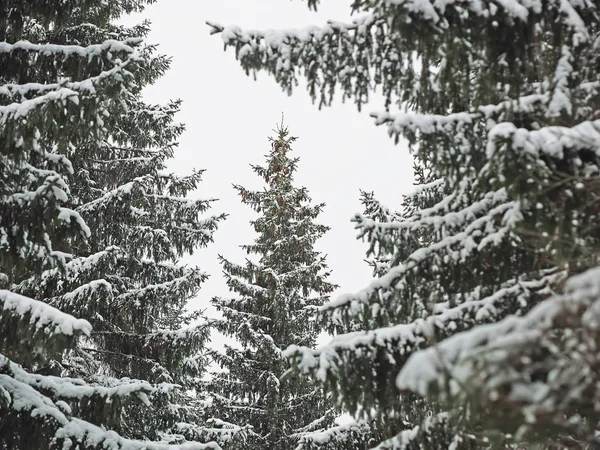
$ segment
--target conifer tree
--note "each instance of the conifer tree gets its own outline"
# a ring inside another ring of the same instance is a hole
[[[329,274],[324,256],[314,249],[315,243],[329,228],[314,222],[325,205],[312,205],[307,189],[296,187],[293,182],[299,159],[289,156],[295,139],[281,123],[276,139],[271,139],[271,150],[264,166],[251,166],[267,185],[263,190],[254,191],[235,185],[243,203],[248,205],[260,215],[251,222],[258,235],[253,244],[241,246],[249,256],[244,264],[237,264],[221,257],[227,285],[237,296],[233,298],[214,298],[214,304],[224,317],[215,324],[219,331],[234,338],[241,346],[227,346],[224,352],[215,356],[223,371],[215,375],[210,384],[216,410],[221,413],[220,420],[250,427],[246,440],[234,440],[228,448],[259,449],[292,449],[304,434],[321,429],[330,424],[335,416],[328,398],[324,397],[318,385],[306,379],[296,379],[286,375],[290,365],[281,352],[291,344],[313,347],[322,326],[315,321],[313,310],[324,303],[335,287],[327,281]]]
[[[117,275],[119,270],[93,273],[91,266],[105,255],[93,253],[97,241],[103,242],[99,227],[81,206],[84,198],[107,186],[96,179],[84,189],[78,182],[94,164],[104,145],[119,145],[115,123],[137,111],[128,99],[135,99],[152,59],[138,37],[108,23],[122,14],[138,10],[144,3],[137,1],[83,1],[7,2],[0,4],[0,277],[0,390],[0,448],[79,449],[218,449],[216,444],[188,443],[180,447],[146,440],[132,440],[127,437],[153,438],[157,436],[129,432],[130,411],[150,411],[152,401],[170,387],[137,380],[132,377],[120,379],[97,377],[68,367],[83,344],[96,348],[97,336],[89,323],[100,324],[96,293],[107,285],[106,280],[94,278],[89,288],[75,289],[60,302],[46,296],[46,292],[66,292],[80,283],[78,276]],[[172,195],[177,182],[164,180],[163,189]],[[104,169],[102,176],[108,179],[117,174]],[[77,319],[54,306],[89,320]],[[119,223],[112,219],[112,228],[119,228]],[[17,291],[31,293],[30,297],[19,295]],[[124,165],[132,159],[126,153]]]
[[[361,15],[351,23],[331,22],[320,28],[260,32],[211,24],[212,33],[221,33],[227,47],[232,45],[246,72],[268,71],[290,93],[300,74],[306,78],[308,90],[321,107],[329,105],[338,89],[361,108],[375,88],[386,96],[386,112],[372,113],[378,125],[387,125],[391,137],[407,139],[418,163],[431,171],[426,184],[406,204],[397,222],[357,217],[357,225],[374,249],[383,248],[386,265],[371,284],[359,293],[343,296],[319,308],[324,316],[351,329],[318,350],[296,347],[286,350],[297,369],[324,382],[339,404],[360,417],[368,416],[380,424],[380,448],[588,448],[599,446],[597,327],[600,298],[598,205],[600,201],[598,38],[600,27],[597,2],[563,1],[504,2],[482,1],[460,2],[354,0],[352,10]],[[433,414],[403,423],[411,397],[410,391],[425,397]]]
[[[202,439],[202,430],[193,425],[200,420],[194,392],[201,380],[205,359],[203,348],[209,334],[207,324],[198,323],[199,315],[185,313],[187,300],[195,295],[207,275],[197,268],[187,268],[176,263],[179,257],[207,244],[222,216],[202,217],[210,206],[211,200],[193,200],[186,197],[199,185],[201,171],[182,177],[165,171],[165,163],[172,156],[184,127],[173,120],[181,102],[173,101],[165,105],[148,105],[141,98],[141,89],[157,80],[169,67],[169,58],[156,54],[153,46],[139,43],[136,69],[130,70],[131,86],[120,95],[121,109],[112,109],[102,122],[104,134],[101,140],[87,139],[67,153],[74,169],[69,181],[72,197],[71,207],[81,215],[90,229],[91,237],[84,243],[73,248],[74,257],[64,267],[45,271],[40,279],[33,277],[22,281],[15,289],[65,311],[87,319],[95,329],[89,339],[81,340],[67,360],[52,362],[52,373],[64,374],[116,387],[129,384],[128,378],[143,379],[156,387],[152,404],[144,408],[122,409],[118,422],[108,424],[125,436],[179,442],[185,439]],[[142,11],[146,2],[110,2],[104,6],[89,4],[75,9],[75,14],[59,27],[38,25],[36,39],[62,45],[85,45],[112,37],[141,41],[149,31],[148,23],[129,28],[112,24],[120,15],[132,11]]]

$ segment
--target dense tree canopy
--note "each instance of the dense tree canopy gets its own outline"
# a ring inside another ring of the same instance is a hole
[[[175,448],[167,444],[186,440],[178,428],[197,412],[187,395],[202,374],[203,356],[199,351],[208,334],[204,325],[190,326],[194,317],[184,315],[184,307],[206,275],[196,269],[176,265],[179,256],[209,242],[220,217],[200,217],[211,202],[184,198],[198,184],[200,173],[181,178],[164,171],[164,163],[171,156],[182,127],[172,121],[180,103],[161,106],[146,105],[141,99],[141,89],[161,75],[168,66],[168,60],[143,43],[148,24],[128,29],[112,23],[123,14],[142,10],[147,1],[0,2],[0,278],[0,367],[0,448],[111,448],[120,449],[219,448],[216,444],[189,443]]]
[[[95,329],[90,340],[84,340],[68,360],[58,364],[55,371],[104,383],[118,384],[122,377],[143,379],[160,386],[161,400],[154,402],[157,408],[153,415],[146,409],[141,416],[133,409],[128,420],[119,419],[113,426],[126,434],[139,437],[181,440],[180,433],[190,436],[199,434],[187,421],[199,422],[193,399],[181,394],[186,390],[193,390],[202,376],[205,360],[202,349],[208,337],[207,324],[196,324],[198,316],[185,313],[186,302],[195,295],[207,275],[197,268],[187,268],[176,263],[179,257],[207,244],[221,217],[202,217],[210,205],[210,200],[191,200],[187,195],[199,185],[201,171],[182,177],[166,172],[165,164],[172,156],[184,126],[173,121],[181,102],[174,101],[164,105],[148,105],[141,98],[141,90],[162,75],[169,66],[169,59],[155,54],[152,45],[139,48],[138,66],[130,72],[133,78],[132,88],[121,96],[122,112],[114,111],[102,120],[106,135],[101,141],[87,140],[69,153],[74,172],[69,182],[73,200],[71,205],[83,218],[92,232],[87,242],[73,249],[74,257],[63,270],[54,269],[21,282],[15,289],[71,313],[87,318]],[[127,29],[100,21],[96,24],[77,24],[61,35],[61,41],[80,44],[118,34],[121,39],[141,39],[149,32],[147,24]],[[176,433],[169,438],[164,433]]]
[[[589,0],[352,0],[353,20],[294,30],[249,31],[210,23],[250,75],[266,70],[288,94],[304,79],[313,101],[324,108],[340,97],[363,109],[375,91],[384,95],[384,110],[371,114],[396,142],[406,143],[414,156],[415,189],[395,209],[380,203],[373,192],[360,193],[364,211],[353,218],[373,272],[373,281],[361,291],[331,298],[330,270],[315,244],[329,228],[316,222],[325,205],[313,204],[306,188],[293,184],[299,159],[290,155],[295,140],[281,124],[263,166],[251,166],[266,185],[261,191],[234,185],[242,200],[254,210],[255,242],[242,246],[248,256],[242,264],[220,257],[231,298],[213,298],[221,318],[209,321],[186,308],[208,275],[199,268],[183,265],[180,258],[207,246],[224,215],[210,215],[213,198],[196,198],[203,171],[180,176],[166,170],[185,126],[176,121],[180,100],[153,106],[141,94],[167,71],[171,61],[146,42],[149,23],[130,27],[117,24],[124,15],[141,11],[154,0],[0,0],[0,449],[241,450],[377,449],[381,450],[592,449],[600,447],[600,205],[600,2]],[[237,341],[220,352],[206,350],[211,326]],[[317,337],[324,329],[332,334],[330,342],[315,349]],[[211,356],[220,371],[205,376]],[[335,421],[340,413],[351,413],[352,421]],[[307,0],[307,7],[317,9],[319,0]]]
[[[598,41],[600,26],[597,2],[570,0],[520,2],[458,1],[454,2],[359,0],[352,3],[353,11],[361,15],[351,23],[330,22],[323,27],[261,32],[211,24],[212,33],[221,33],[226,47],[232,47],[246,72],[268,71],[288,93],[303,75],[313,99],[323,106],[329,105],[337,92],[362,107],[376,88],[384,93],[386,110],[373,114],[377,124],[386,125],[392,138],[407,140],[425,174],[424,183],[406,200],[403,209],[387,217],[357,216],[356,223],[378,266],[376,280],[359,293],[341,296],[319,309],[342,334],[317,351],[299,346],[287,350],[298,370],[322,381],[340,405],[358,416],[374,418],[383,441],[378,448],[459,448],[526,445],[548,447],[597,445],[598,410],[596,332],[598,299],[599,202]],[[427,398],[425,418],[408,391]]]

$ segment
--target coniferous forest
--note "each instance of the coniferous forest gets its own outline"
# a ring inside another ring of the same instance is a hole
[[[237,242],[246,258],[218,257],[224,280],[223,293],[210,299],[203,296],[202,287],[210,274],[184,260],[216,243],[220,225],[237,218],[216,208],[219,193],[203,189],[205,170],[210,171],[210,154],[201,149],[186,175],[170,169],[186,125],[177,121],[183,102],[148,103],[143,92],[168,73],[173,60],[148,39],[152,24],[124,25],[123,18],[141,14],[156,0],[0,0],[0,450],[495,450],[600,449],[600,0],[349,0],[352,19],[299,29],[251,30],[211,22],[193,32],[208,35],[249,76],[261,75],[290,95],[304,88],[314,103],[312,115],[342,99],[361,113],[375,97],[384,101],[371,120],[411,150],[415,186],[394,205],[386,205],[367,189],[358,195],[362,209],[348,223],[363,243],[372,281],[356,292],[338,295],[334,271],[318,244],[327,233],[336,233],[321,219],[324,207],[295,176],[314,171],[296,151],[292,125],[281,119],[260,154],[247,155],[259,189],[228,180],[240,203],[252,210],[254,240]],[[196,297],[216,311],[189,308]],[[223,347],[214,345],[215,332],[230,339]],[[320,0],[305,0],[303,7],[318,10]],[[219,150],[227,155],[226,135]]]

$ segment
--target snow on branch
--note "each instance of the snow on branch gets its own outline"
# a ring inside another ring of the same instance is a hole
[[[80,93],[85,93],[90,95],[95,94],[97,85],[102,81],[114,77],[119,77],[121,73],[129,62],[135,59],[132,55],[129,59],[117,63],[110,69],[102,72],[98,75],[79,82],[64,82],[56,85],[56,89],[50,91],[36,97],[18,102],[14,102],[5,106],[0,106],[0,124],[6,123],[11,118],[25,117],[33,110],[50,102],[65,102],[68,100],[76,104],[79,104],[79,97]]]
[[[190,288],[190,276],[194,276],[193,272],[164,282],[153,284],[149,284],[143,287],[136,289],[131,289],[118,295],[116,301],[123,307],[125,306],[137,309],[148,303],[150,298],[160,296],[178,295],[182,292],[187,292]],[[168,309],[163,304],[162,308]]]
[[[174,428],[175,432],[185,436],[192,436],[196,439],[201,440],[209,440],[225,446],[235,441],[245,441],[250,436],[258,436],[250,426],[240,426],[215,418],[211,418],[206,421],[207,425],[203,426],[194,425],[186,423],[177,423]]]
[[[556,116],[564,109],[570,108],[570,101],[565,93],[568,87],[562,86],[568,81],[565,76],[571,72],[564,68],[558,67],[555,81],[558,85],[551,97],[548,93],[526,95],[515,100],[507,100],[494,105],[479,106],[475,112],[462,112],[445,115],[426,114],[407,112],[396,113],[382,112],[375,112],[371,114],[377,125],[387,124],[389,134],[395,136],[403,135],[408,132],[413,133],[418,131],[425,135],[432,134],[447,135],[447,126],[455,126],[459,128],[466,126],[472,127],[477,120],[487,119],[502,120],[503,114],[509,111],[512,115],[532,113],[544,106],[549,105],[545,115]],[[598,121],[591,121],[582,123],[572,128],[553,126],[531,131],[529,139],[537,149],[541,150],[545,148],[547,142],[550,156],[559,157],[560,148],[574,147],[578,149],[590,142],[594,142],[593,148],[597,148],[598,126]],[[488,158],[493,152],[493,137],[506,137],[511,124],[499,123],[490,130],[488,149]],[[579,87],[583,91],[597,91],[600,87],[600,82],[591,82]],[[523,140],[525,130],[519,130],[519,139]],[[565,60],[561,60],[563,66],[569,64],[565,55]],[[515,141],[515,147],[521,141]]]
[[[148,333],[135,333],[116,330],[106,331],[96,331],[92,332],[92,336],[112,336],[131,343],[139,343],[144,347],[148,349],[157,348],[164,348],[177,349],[193,342],[206,340],[210,332],[211,323],[204,322],[179,328],[173,330],[167,329],[155,331]]]
[[[60,89],[51,91],[42,95],[36,97],[19,103],[12,103],[6,106],[0,106],[0,124],[6,121],[8,116],[11,115],[15,117],[24,117],[28,115],[31,110],[48,102],[63,101],[70,100],[77,104],[78,100],[76,91],[62,86]]]
[[[313,40],[319,40],[336,32],[341,33],[371,25],[377,20],[374,15],[362,17],[351,24],[345,24],[341,22],[329,21],[326,25],[321,27],[313,25],[300,29],[270,30],[266,31],[252,30],[243,30],[237,26],[225,26],[211,22],[206,22],[210,29],[210,34],[220,34],[225,44],[229,45],[237,41],[245,43],[249,43],[253,41],[263,42],[265,48],[281,50],[281,46],[294,42],[309,42]]]
[[[582,307],[586,309],[581,318],[582,322],[590,321],[592,326],[596,326],[600,301],[600,267],[596,267],[568,279],[565,285],[565,294],[555,295],[539,304],[523,317],[510,316],[496,323],[479,326],[471,330],[456,334],[434,346],[420,351],[411,356],[396,379],[396,386],[402,390],[410,390],[425,396],[433,383],[439,380],[445,375],[449,375],[460,383],[468,382],[471,372],[467,364],[463,364],[474,351],[480,352],[525,345],[540,337],[543,332],[553,327],[562,314]]]
[[[338,449],[357,448],[357,444],[370,434],[371,429],[366,422],[353,420],[348,423],[334,426],[326,429],[308,433],[301,437],[298,445],[295,450]]]
[[[331,20],[324,26],[311,26],[300,29],[272,30],[265,31],[253,30],[243,30],[237,26],[225,26],[212,22],[206,22],[210,29],[210,34],[221,34],[222,38],[226,45],[230,45],[236,42],[247,43],[254,41],[263,43],[265,49],[272,49],[284,53],[281,47],[295,42],[306,43],[314,40],[318,41],[329,35],[336,33],[342,34],[351,31],[355,31],[360,34],[366,34],[370,32],[370,26],[384,24],[386,15],[390,14],[389,8],[400,8],[406,13],[419,19],[424,19],[433,25],[447,21],[444,17],[447,9],[453,8],[459,10],[465,8],[479,18],[490,18],[489,10],[482,5],[480,1],[457,0],[445,2],[442,4],[427,0],[391,0],[372,6],[373,10],[378,11],[378,14],[364,14],[356,18],[350,24]],[[510,16],[525,22],[529,14],[529,9],[537,11],[538,5],[530,4],[524,5],[516,0],[502,0],[496,5]],[[582,31],[578,26],[578,31]]]
[[[131,181],[119,186],[111,191],[106,192],[103,196],[93,200],[77,208],[79,212],[86,213],[92,213],[102,209],[109,210],[113,203],[119,203],[122,199],[131,197],[134,193],[141,194],[145,193],[152,178],[152,175],[146,175],[144,176],[138,177]]]
[[[467,255],[474,251],[482,251],[485,247],[499,244],[521,218],[520,206],[518,202],[508,201],[495,206],[488,210],[486,214],[471,221],[463,230],[447,236],[431,245],[417,249],[406,259],[404,263],[393,267],[384,275],[374,280],[365,288],[354,294],[345,294],[319,308],[323,312],[345,307],[357,307],[361,304],[369,304],[372,295],[380,289],[390,288],[404,275],[432,256],[441,252],[448,252],[451,257],[457,260],[463,259]],[[482,228],[486,230],[486,236],[477,243],[474,238]],[[500,224],[496,225],[495,221],[501,216]],[[395,226],[393,221],[389,226]],[[382,224],[383,227],[389,224]]]
[[[419,437],[438,427],[443,426],[449,419],[450,415],[446,412],[441,412],[426,418],[422,423],[414,427],[402,431],[395,436],[382,442],[371,450],[407,450],[413,444],[418,448],[426,448],[419,444]],[[453,449],[460,448],[456,446],[460,441],[456,435],[455,438],[455,442],[448,447],[448,449]]]
[[[498,124],[490,130],[487,148],[487,155],[490,159],[498,150],[498,142],[503,143],[508,139],[513,149],[540,154],[545,154],[551,157],[563,159],[565,150],[571,149],[576,151],[585,150],[594,152],[596,156],[600,156],[600,120],[586,121],[572,127],[552,126],[545,127],[538,130],[529,130],[521,128],[517,128],[514,124],[506,122]]]
[[[0,331],[0,342],[4,351],[23,362],[28,361],[35,361],[59,354],[74,343],[74,338],[78,335],[90,335],[92,328],[89,322],[83,319],[78,319],[42,302],[5,290],[0,290]],[[13,355],[14,351],[18,351],[18,355]]]
[[[0,53],[9,53],[21,50],[28,52],[36,52],[45,55],[49,55],[58,54],[68,56],[77,56],[87,58],[91,58],[109,52],[122,52],[133,55],[137,52],[133,47],[140,44],[144,39],[138,38],[131,38],[124,41],[111,40],[107,40],[100,44],[96,44],[87,46],[50,44],[36,44],[26,41],[19,41],[13,44],[5,42],[0,42]]]
[[[63,377],[47,376],[36,374],[30,374],[21,367],[0,354],[0,372],[9,375],[17,381],[44,392],[54,398],[59,398],[65,400],[71,400],[80,401],[84,398],[93,397],[98,397],[105,398],[107,401],[113,397],[127,397],[133,394],[139,397],[144,403],[148,402],[146,394],[152,393],[154,389],[151,385],[144,381],[132,380],[119,380],[119,383],[114,386],[107,387],[99,385],[90,385],[79,379]]]
[[[103,250],[84,257],[76,257],[69,261],[62,270],[66,271],[69,275],[69,278],[75,279],[84,276],[91,277],[96,269],[103,264],[112,263],[121,255],[121,249],[117,246],[108,246]],[[46,270],[42,275],[42,280],[46,280],[61,276],[63,272],[57,268]],[[32,278],[22,284],[31,285],[36,281]]]
[[[467,126],[471,127],[476,121],[484,119],[498,119],[504,113],[508,111],[512,113],[531,113],[549,101],[549,96],[545,94],[533,94],[509,100],[495,104],[480,106],[473,112],[461,112],[444,115],[409,112],[390,113],[386,111],[370,113],[375,120],[376,125],[387,125],[389,135],[398,136],[410,132],[414,133],[418,131],[423,135],[436,134],[446,134],[448,126],[462,127]]]
[[[221,33],[224,41],[229,44],[232,39],[247,40],[261,38],[268,42],[283,42],[287,39],[309,40],[313,36],[320,36],[331,33],[331,30],[342,31],[356,30],[365,34],[365,28],[376,23],[385,23],[384,19],[391,15],[408,15],[417,20],[419,25],[424,20],[434,25],[447,22],[448,10],[453,10],[457,12],[468,11],[470,16],[476,19],[496,20],[502,13],[508,17],[522,23],[527,22],[530,13],[538,13],[542,7],[539,1],[527,2],[519,0],[502,0],[494,3],[493,9],[479,0],[475,1],[467,0],[452,0],[441,3],[434,0],[380,0],[369,3],[369,10],[377,12],[359,16],[350,23],[345,23],[331,20],[323,27],[312,26],[301,30],[280,30],[260,31],[254,30],[244,31],[235,25],[227,27],[211,22],[207,22],[211,34]],[[577,10],[581,4],[578,0],[561,0],[558,9],[569,18],[566,22],[576,35],[576,43],[590,39],[589,31]],[[413,23],[412,19],[406,23]]]
[[[426,210],[417,211],[416,217],[401,221],[385,222],[376,221],[359,216],[354,220],[357,222],[356,228],[360,227],[363,233],[372,230],[382,231],[383,230],[400,230],[415,231],[431,225],[436,231],[443,227],[458,227],[464,225],[467,221],[488,211],[494,206],[508,201],[508,197],[504,188],[497,191],[486,193],[481,200],[475,201],[459,211],[450,211],[443,215],[439,215],[427,214]]]
[[[310,423],[296,430],[294,436],[300,436],[305,435],[308,433],[317,431],[322,430],[322,428],[330,419],[335,418],[335,409],[330,409],[326,410],[322,416],[314,420]]]
[[[84,449],[91,449],[100,447],[113,450],[220,450],[219,446],[215,443],[202,444],[198,443],[189,443],[174,445],[133,440],[120,437],[116,432],[105,429],[90,423],[70,416],[70,408],[63,402],[55,402],[29,385],[6,374],[0,372],[0,390],[4,395],[3,400],[8,402],[8,412],[5,412],[7,420],[16,415],[25,417],[29,421],[40,421],[47,427],[54,430],[54,438],[61,444],[63,449],[79,448]]]
[[[455,27],[466,29],[480,29],[485,24],[494,31],[499,23],[508,35],[514,35],[544,8],[556,15],[565,29],[560,41],[577,49],[591,48],[593,32],[593,14],[588,12],[589,7],[577,0],[563,0],[542,5],[541,1],[504,0],[489,2],[466,0],[452,0],[441,2],[433,0],[380,0],[371,2],[354,2],[353,12],[361,15],[351,23],[329,22],[322,26],[312,26],[301,29],[259,30],[245,30],[237,26],[225,26],[207,21],[211,34],[220,34],[226,48],[233,47],[237,57],[247,74],[265,71],[272,75],[285,92],[290,94],[297,85],[299,74],[306,78],[308,91],[313,101],[319,100],[319,106],[330,106],[336,89],[340,88],[345,99],[354,98],[359,109],[368,101],[375,87],[380,86],[389,104],[401,99],[403,103],[411,104],[418,101],[415,95],[423,91],[425,82],[433,91],[442,92],[441,83],[448,85],[448,80],[440,80],[455,70],[468,72],[472,70],[468,63],[457,58],[446,60],[444,56],[457,51],[479,59],[485,40],[467,45],[463,40],[453,39]],[[571,104],[565,101],[570,94],[566,79],[573,77],[566,58],[558,65],[554,84],[560,107]],[[413,83],[415,72],[432,76],[422,76],[418,87]],[[423,56],[429,68],[424,69],[414,62]],[[431,64],[453,70],[430,71]],[[543,55],[544,60],[552,61],[553,56]]]
[[[188,341],[199,338],[204,339],[210,330],[210,323],[200,323],[198,324],[192,325],[173,330],[161,330],[150,333],[144,337],[149,341],[159,341],[173,345],[180,345]]]
[[[295,359],[298,367],[304,372],[312,372],[324,382],[330,372],[338,370],[342,360],[346,360],[343,364],[356,364],[358,360],[371,361],[381,348],[393,354],[392,360],[401,365],[412,353],[435,340],[442,339],[460,330],[469,329],[475,324],[502,316],[504,309],[510,308],[511,301],[521,301],[536,293],[542,296],[549,287],[561,280],[564,276],[564,272],[559,271],[531,280],[515,280],[509,285],[482,299],[468,301],[453,308],[444,309],[441,313],[431,315],[424,319],[419,319],[409,324],[400,324],[368,331],[359,331],[338,335],[328,343],[314,350],[306,347],[290,346],[283,353],[284,357]],[[421,367],[415,364],[415,374]]]
[[[404,194],[403,197],[406,200],[416,198],[420,195],[431,190],[434,191],[438,190],[442,190],[444,186],[444,180],[440,178],[430,182],[421,184],[415,186],[412,191],[407,194]]]
[[[0,290],[0,301],[2,305],[3,312],[7,312],[12,315],[17,315],[24,319],[29,319],[29,323],[37,329],[43,330],[50,334],[61,334],[72,336],[79,332],[88,336],[91,334],[91,325],[85,319],[77,319],[54,308],[40,301],[34,300],[6,290]]]

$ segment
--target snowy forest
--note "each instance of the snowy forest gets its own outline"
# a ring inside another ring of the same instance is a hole
[[[219,239],[218,228],[235,217],[214,207],[221,193],[202,189],[211,153],[200,148],[186,175],[169,169],[187,124],[180,123],[181,99],[154,105],[143,93],[168,73],[173,60],[148,38],[152,25],[148,19],[129,26],[122,19],[142,16],[154,0],[0,0],[0,450],[521,450],[600,449],[600,0],[348,0],[349,21],[332,21],[299,29],[276,28],[264,30],[222,25],[209,19],[193,33],[204,34],[251,78],[260,75],[289,95],[307,94],[315,104],[310,113],[317,116],[340,99],[352,105],[357,115],[380,98],[379,112],[368,112],[373,123],[411,151],[415,186],[393,205],[383,203],[366,185],[358,198],[362,207],[348,223],[362,243],[372,280],[356,293],[337,294],[335,271],[318,242],[334,229],[321,220],[325,205],[296,179],[300,168],[311,174],[298,151],[294,128],[273,109],[274,131],[264,130],[263,153],[249,155],[258,188],[229,179],[240,203],[253,212],[253,240],[236,242],[246,256],[242,259],[224,254],[217,258],[226,284],[221,295],[206,297],[201,288],[212,274],[185,262],[186,255],[201,254]],[[293,0],[315,12],[329,0]],[[229,339],[222,347],[214,344],[216,333]],[[226,135],[218,150],[227,156]]]

